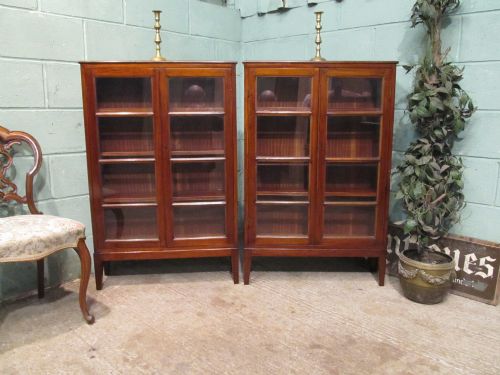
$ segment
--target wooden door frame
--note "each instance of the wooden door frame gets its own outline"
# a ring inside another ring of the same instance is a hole
[[[361,246],[368,247],[376,247],[385,246],[387,233],[390,176],[392,151],[392,138],[394,111],[394,97],[395,71],[392,64],[368,63],[364,67],[350,67],[336,66],[320,68],[320,88],[324,93],[328,88],[328,79],[332,77],[363,78],[382,78],[379,142],[379,158],[377,176],[377,202],[375,206],[375,236],[342,237],[325,239],[323,235],[326,168],[326,137],[328,117],[327,113],[328,107],[328,98],[325,94],[319,108],[319,121],[318,170],[318,189],[317,193],[318,199],[317,214],[318,220],[316,244],[321,245],[330,245],[335,248],[357,248]]]
[[[319,74],[317,69],[313,66],[303,67],[295,67],[292,63],[274,67],[257,67],[245,66],[245,79],[244,83],[245,101],[245,146],[244,167],[245,171],[244,198],[245,247],[266,246],[293,244],[304,246],[312,244],[312,234],[314,230],[315,221],[313,213],[314,203],[316,199],[315,193],[316,169],[317,107],[319,102],[317,93]],[[310,150],[308,169],[309,204],[308,209],[308,235],[305,239],[300,237],[278,238],[269,237],[259,238],[256,234],[256,196],[257,192],[256,183],[257,179],[256,144],[257,131],[256,96],[256,83],[257,77],[311,77],[311,112],[309,116]]]
[[[163,182],[165,199],[165,226],[166,246],[175,248],[192,247],[213,247],[236,246],[237,238],[237,189],[236,185],[237,173],[236,142],[236,130],[235,95],[236,91],[235,84],[235,67],[201,67],[184,66],[158,70],[159,81],[161,124],[162,163],[165,169]],[[187,78],[190,77],[223,78],[224,91],[224,135],[225,157],[225,222],[226,236],[213,238],[175,239],[173,229],[174,220],[173,215],[173,201],[170,138],[169,96],[168,83],[168,78]]]
[[[118,248],[133,248],[140,246],[149,248],[164,246],[162,227],[163,219],[161,213],[161,157],[159,153],[158,130],[160,125],[159,116],[159,111],[154,67],[141,66],[127,66],[125,70],[103,64],[81,64],[84,112],[87,164],[89,176],[89,192],[92,221],[93,242],[95,251],[100,252]],[[155,181],[157,205],[156,210],[157,220],[158,240],[139,240],[129,241],[125,240],[105,241],[104,209],[102,205],[102,182],[99,163],[100,145],[99,130],[96,97],[96,78],[149,78],[151,82],[151,97],[153,114],[152,118],[153,124],[153,139],[155,143]]]

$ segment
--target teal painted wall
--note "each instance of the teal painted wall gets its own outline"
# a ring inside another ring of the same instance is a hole
[[[88,245],[92,244],[85,157],[80,78],[78,60],[148,60],[154,53],[151,9],[163,9],[162,24],[163,53],[170,59],[189,60],[305,60],[314,55],[314,10],[324,10],[323,55],[330,60],[399,60],[402,64],[415,62],[422,49],[423,30],[409,28],[408,20],[413,0],[345,0],[339,3],[332,0],[287,0],[288,10],[277,11],[282,0],[227,0],[227,8],[195,0],[0,0],[0,123],[8,128],[28,131],[38,138],[43,147],[45,158],[42,174],[37,180],[37,196],[40,208],[46,213],[66,216],[83,222],[87,225]],[[487,240],[500,241],[500,175],[500,100],[500,43],[496,37],[500,27],[500,2],[496,0],[464,0],[461,9],[444,31],[444,43],[452,48],[450,58],[466,67],[464,86],[476,100],[479,109],[464,134],[464,140],[456,145],[455,151],[463,156],[466,167],[466,196],[468,204],[461,224],[454,228],[453,232]],[[0,301],[34,291],[36,271],[34,264],[0,265]],[[398,67],[395,136],[393,159],[397,161],[415,133],[404,117],[405,97],[411,86],[411,78]],[[46,264],[47,285],[55,285],[79,276],[79,263],[75,254],[69,250],[50,257]],[[243,91],[242,66],[238,64],[238,136],[240,211],[241,215],[243,147]],[[401,213],[393,200],[392,217],[397,218]]]

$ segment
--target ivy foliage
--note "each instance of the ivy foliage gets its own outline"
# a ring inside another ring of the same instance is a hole
[[[421,23],[427,24],[427,30],[431,29],[431,25],[437,21],[443,16],[448,14],[456,10],[460,5],[460,0],[417,0],[413,7],[411,19],[413,27]]]
[[[417,0],[413,8],[411,20],[413,28],[421,23],[427,28],[428,47],[421,63],[414,66],[406,66],[407,72],[415,70],[415,78],[413,90],[408,96],[408,113],[412,123],[420,134],[420,138],[409,146],[400,165],[395,170],[401,177],[396,198],[401,199],[407,218],[403,221],[405,233],[411,236],[412,242],[418,243],[421,249],[447,233],[452,226],[460,220],[460,210],[464,207],[463,182],[463,165],[461,159],[452,154],[453,144],[475,110],[474,104],[468,94],[461,88],[460,83],[463,77],[463,69],[444,60],[448,51],[443,53],[441,46],[442,19],[458,8],[460,0]]]

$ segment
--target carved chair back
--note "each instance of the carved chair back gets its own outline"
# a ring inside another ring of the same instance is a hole
[[[5,202],[14,201],[23,204],[27,204],[31,214],[42,214],[36,207],[33,195],[33,184],[35,175],[39,172],[42,161],[42,157],[41,148],[37,140],[27,133],[20,131],[10,131],[0,125],[0,200]],[[20,145],[23,143],[27,144],[32,149],[34,161],[32,168],[26,173],[25,186],[25,196],[20,196],[17,191],[17,186],[6,174],[13,164],[14,157],[16,154],[13,150],[13,145]]]

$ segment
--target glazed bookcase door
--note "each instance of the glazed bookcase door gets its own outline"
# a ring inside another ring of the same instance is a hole
[[[390,94],[383,91],[392,86],[385,81],[390,78],[390,71],[385,69],[365,69],[358,71],[351,69],[321,69],[321,95],[319,131],[319,154],[318,193],[319,201],[318,214],[319,222],[317,234],[319,243],[336,245],[346,248],[351,246],[358,247],[363,245],[372,246],[384,241],[387,211],[385,202],[388,198],[386,188],[389,182],[388,167],[390,160],[390,148],[384,140],[391,139],[391,134],[386,134],[393,117],[385,115],[384,106],[390,106]]]
[[[311,214],[314,204],[314,194],[316,175],[316,154],[315,139],[316,135],[315,116],[317,76],[314,69],[287,70],[273,69],[256,69],[247,79],[245,91],[252,96],[248,100],[246,143],[246,200],[246,230],[247,242],[258,244],[285,244],[310,243],[314,219]]]
[[[148,247],[159,246],[162,241],[160,211],[162,205],[158,187],[161,177],[159,166],[160,155],[157,136],[159,120],[157,99],[154,94],[155,90],[155,75],[153,69],[144,69],[135,72],[135,76],[125,76],[114,71],[104,69],[95,71],[93,76],[87,76],[89,91],[96,94],[87,96],[87,116],[92,116],[88,120],[96,126],[86,126],[88,137],[98,152],[89,153],[89,172],[94,175],[91,186],[94,223],[94,232],[99,241],[99,246],[105,248],[115,248],[143,246]]]
[[[231,84],[231,74],[228,70],[216,69],[177,69],[166,72],[162,78],[162,105],[166,108],[164,121],[163,142],[166,159],[164,164],[167,168],[165,185],[167,193],[167,237],[169,242],[177,246],[192,245],[199,243],[222,246],[232,242],[236,233],[234,208],[236,200],[233,181],[235,176],[233,133],[232,120],[235,115],[232,111],[234,88]]]

